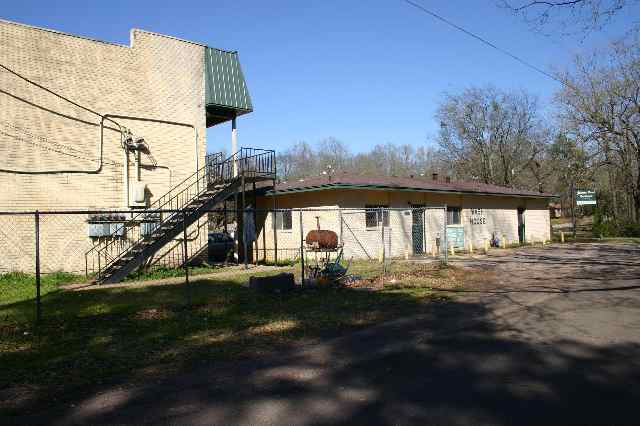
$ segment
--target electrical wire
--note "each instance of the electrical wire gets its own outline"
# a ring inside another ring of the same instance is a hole
[[[515,60],[525,66],[561,84],[566,85],[566,83],[552,74],[523,59],[500,47],[480,36],[454,23],[419,4],[411,0],[402,0],[406,3],[440,21],[458,30],[509,57]]]
[[[28,83],[33,85],[45,91],[70,103],[75,106],[100,117],[105,117],[98,112],[77,103],[56,92],[33,81],[13,70],[5,65],[0,63],[0,68],[1,68],[23,80]]]
[[[32,135],[28,132],[24,131],[23,132],[32,139],[39,139],[42,143],[37,142],[32,140],[28,140],[17,135],[8,133],[0,128],[0,135],[2,135],[16,140],[21,142],[30,144],[35,147],[41,148],[41,149],[74,158],[91,162],[98,162],[100,159],[94,159],[84,156],[82,151],[76,150],[72,150],[68,147],[57,143],[49,141],[44,137]],[[115,166],[120,166],[123,164],[112,160],[103,159],[103,163]],[[66,152],[65,149],[71,150],[73,152]],[[54,146],[46,146],[47,143]],[[8,125],[16,129],[18,129],[14,126]],[[15,172],[19,174],[19,171]]]
[[[84,106],[52,90],[33,81],[3,64],[0,62],[0,68],[11,74],[36,87],[77,107],[92,114],[96,115],[102,119],[101,123],[107,120],[122,129],[120,124],[104,115],[90,108]],[[0,172],[9,173],[31,175],[38,175],[64,173],[99,173],[102,168],[104,160],[103,155],[103,136],[101,132],[100,151],[98,160],[99,164],[98,168],[94,170],[60,170],[38,171],[33,171],[9,169],[0,168]],[[25,141],[24,139],[3,132],[5,135],[24,142],[29,142],[37,146],[33,141]],[[37,106],[37,105],[6,92],[0,90],[2,92],[17,99],[32,105]],[[80,157],[61,152],[54,149],[47,148],[52,151],[78,158]],[[58,114],[60,114],[54,111],[49,111]]]

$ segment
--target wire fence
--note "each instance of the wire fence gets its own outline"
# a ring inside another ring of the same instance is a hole
[[[352,263],[364,264],[373,274],[382,275],[396,262],[447,262],[446,207],[412,207],[403,209],[375,207],[362,208],[258,209],[247,208],[243,211],[231,201],[224,208],[198,212],[198,217],[189,219],[189,212],[182,210],[152,210],[141,216],[139,211],[52,211],[0,212],[0,273],[21,272],[36,275],[36,298],[38,320],[40,316],[39,280],[42,275],[60,272],[82,275],[89,281],[97,281],[112,268],[136,261],[134,271],[150,271],[160,268],[184,268],[185,283],[189,281],[189,268],[198,265],[222,266],[232,264],[249,264],[285,265],[294,269],[299,285],[314,285],[323,280],[338,280],[349,276]],[[172,232],[166,225],[178,227],[159,247],[148,250],[163,234]],[[111,250],[108,255],[97,253],[96,247],[104,247],[106,241]],[[146,246],[141,248],[127,240],[134,238]],[[173,222],[165,219],[175,217]]]

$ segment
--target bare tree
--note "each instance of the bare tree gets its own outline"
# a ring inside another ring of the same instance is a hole
[[[551,30],[555,32],[556,28],[565,34],[577,33],[586,35],[593,31],[597,31],[608,25],[614,17],[622,13],[632,13],[639,0],[571,0],[549,1],[515,0],[499,0],[498,4],[503,7],[522,17],[532,28],[538,31]],[[631,29],[637,29],[640,25],[640,21],[636,20]]]
[[[345,170],[349,168],[351,164],[352,155],[348,147],[342,142],[333,137],[329,137],[321,141],[318,145],[316,152],[317,161],[320,168],[323,169],[330,167],[336,170]]]
[[[297,143],[290,148],[279,153],[277,157],[279,177],[285,179],[317,173],[318,171],[318,163],[316,155],[313,149],[307,142],[302,141]]]
[[[600,165],[610,169],[609,178],[611,184],[621,183],[629,199],[631,219],[637,222],[640,218],[640,43],[636,40],[631,42],[618,42],[605,52],[576,58],[574,70],[563,75],[564,87],[558,94],[557,98],[562,110],[562,118],[566,127],[572,130],[576,137],[590,143],[590,152],[597,158]]]
[[[539,182],[533,182],[527,178],[536,167],[536,162],[544,150],[547,134],[538,116],[536,98],[525,92],[508,92],[489,87],[468,89],[457,95],[446,95],[437,112],[436,117],[441,125],[437,140],[442,152],[455,171],[458,177],[476,179],[482,182],[508,186],[520,186],[539,187]]]
[[[314,146],[304,142],[300,142],[278,154],[278,164],[279,178],[288,179],[319,175],[330,166],[337,173],[344,173],[366,175],[407,176],[411,175],[418,176],[426,174],[430,170],[436,171],[443,167],[438,153],[434,149],[422,146],[415,148],[409,144],[398,145],[392,144],[376,145],[370,151],[353,154],[345,143],[331,137],[322,140]]]

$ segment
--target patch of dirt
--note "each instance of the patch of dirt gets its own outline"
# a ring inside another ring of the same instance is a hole
[[[437,268],[421,269],[391,273],[372,278],[366,278],[347,281],[346,287],[367,289],[374,290],[381,290],[384,288],[428,288],[436,290],[448,290],[463,287],[477,287],[494,280],[496,276],[495,272],[486,269],[465,267],[446,267],[442,268],[436,267]]]
[[[137,320],[161,320],[170,318],[175,315],[173,311],[169,309],[163,308],[153,308],[151,309],[147,309],[139,311],[135,314],[134,314],[133,318]]]

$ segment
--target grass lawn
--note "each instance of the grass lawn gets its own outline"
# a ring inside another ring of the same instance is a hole
[[[0,382],[6,390],[0,390],[0,411],[20,409],[19,404],[10,402],[12,394],[23,393],[24,407],[54,402],[88,390],[107,381],[125,377],[129,380],[186,368],[194,363],[213,362],[268,352],[282,345],[309,341],[324,336],[419,312],[425,303],[441,297],[431,290],[435,281],[442,280],[441,271],[432,270],[410,286],[395,286],[376,292],[348,289],[334,289],[300,290],[281,295],[261,294],[242,286],[250,274],[240,273],[232,279],[202,279],[191,283],[192,307],[185,308],[185,285],[177,285],[103,289],[82,291],[56,290],[55,283],[47,284],[43,299],[43,323],[36,327],[33,322],[34,310],[33,293],[20,284],[20,291],[9,290],[9,298],[4,297],[9,286],[0,281]],[[371,264],[371,268],[378,269],[380,264]],[[357,270],[363,272],[367,269],[360,265]]]
[[[30,299],[35,299],[36,289],[35,276],[19,272],[11,272],[13,273],[0,274],[0,312],[2,312],[2,306]],[[62,272],[50,274],[41,274],[41,296],[57,291],[60,284],[74,283],[83,281],[85,277]]]
[[[132,272],[126,277],[124,281],[140,281],[162,279],[167,278],[180,277],[184,276],[184,268],[178,268],[158,267],[148,270],[140,270]],[[208,265],[204,264],[197,266],[189,266],[189,272],[190,276],[194,276],[219,272],[225,268],[225,265]],[[235,264],[229,264],[230,267]]]

